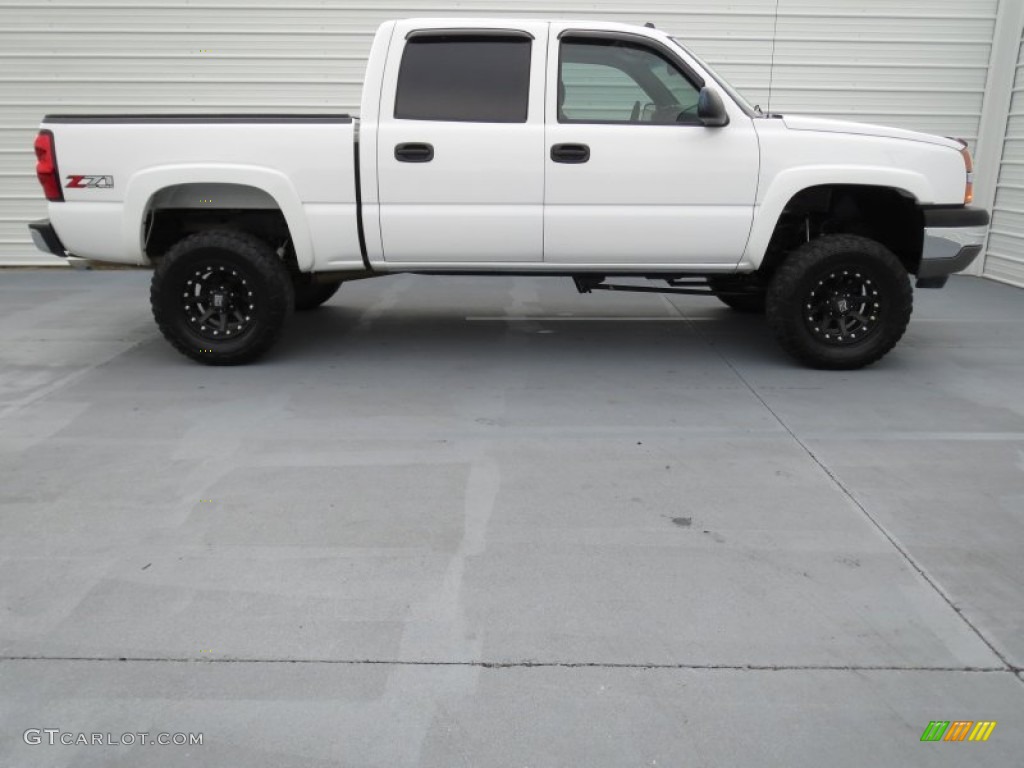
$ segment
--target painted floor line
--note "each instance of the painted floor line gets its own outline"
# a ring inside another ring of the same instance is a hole
[[[596,316],[548,316],[509,315],[505,316],[466,316],[465,321],[470,322],[648,322],[665,322],[672,323],[687,322],[686,318],[659,316],[638,316],[618,317]],[[703,320],[711,321],[722,318],[703,318]]]
[[[517,315],[470,315],[463,318],[468,322],[641,322],[660,322],[675,323],[698,322],[725,322],[735,318],[730,315],[724,314],[716,316],[581,316]],[[969,320],[957,319],[917,318],[911,320],[911,325],[923,324],[990,325],[1023,324],[1024,321],[986,319]]]
[[[83,663],[114,663],[221,664],[272,664],[364,666],[447,667],[466,667],[491,669],[548,668],[592,669],[667,670],[754,672],[905,672],[928,673],[1008,674],[1016,676],[1024,670],[1014,667],[929,666],[899,665],[831,665],[674,663],[538,661],[432,660],[297,658],[269,657],[143,657],[93,656],[0,656],[0,663],[39,662]]]

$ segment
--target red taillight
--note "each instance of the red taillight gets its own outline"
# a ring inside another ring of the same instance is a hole
[[[54,138],[52,132],[48,130],[41,130],[35,141],[34,147],[37,160],[37,175],[46,197],[50,202],[64,201],[57,164],[54,143]]]

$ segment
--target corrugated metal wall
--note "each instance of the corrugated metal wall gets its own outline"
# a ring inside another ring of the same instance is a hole
[[[726,4],[697,0],[550,0],[465,0],[431,3],[420,0],[301,0],[291,4],[278,0],[0,0],[0,263],[43,263],[49,259],[35,252],[26,235],[25,221],[44,215],[30,149],[38,121],[45,112],[188,111],[356,111],[365,60],[376,24],[388,18],[428,15],[527,16],[553,18],[597,18],[640,23],[648,21],[684,39],[754,102],[767,105],[770,62],[776,62],[772,106],[774,110],[842,116],[976,139],[998,0],[779,0],[776,18],[776,0],[735,0]]]
[[[1024,287],[1024,42],[1019,53],[1001,166],[997,186],[984,275]]]

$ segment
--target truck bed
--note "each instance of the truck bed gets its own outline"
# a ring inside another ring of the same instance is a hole
[[[48,115],[41,126],[54,132],[62,178],[81,176],[80,187],[64,185],[65,201],[89,204],[51,206],[51,221],[68,251],[80,257],[145,265],[145,227],[139,227],[149,212],[163,208],[240,208],[280,207],[293,230],[296,252],[319,269],[342,268],[361,262],[356,219],[355,120],[347,115],[231,115]],[[202,177],[214,168],[216,181],[204,183]]]

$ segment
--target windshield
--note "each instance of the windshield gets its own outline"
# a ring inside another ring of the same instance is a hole
[[[696,55],[689,49],[677,38],[671,38],[674,43],[697,62],[716,82],[744,111],[749,117],[762,116],[761,110],[755,108],[734,88],[725,80],[710,66],[706,62]]]

